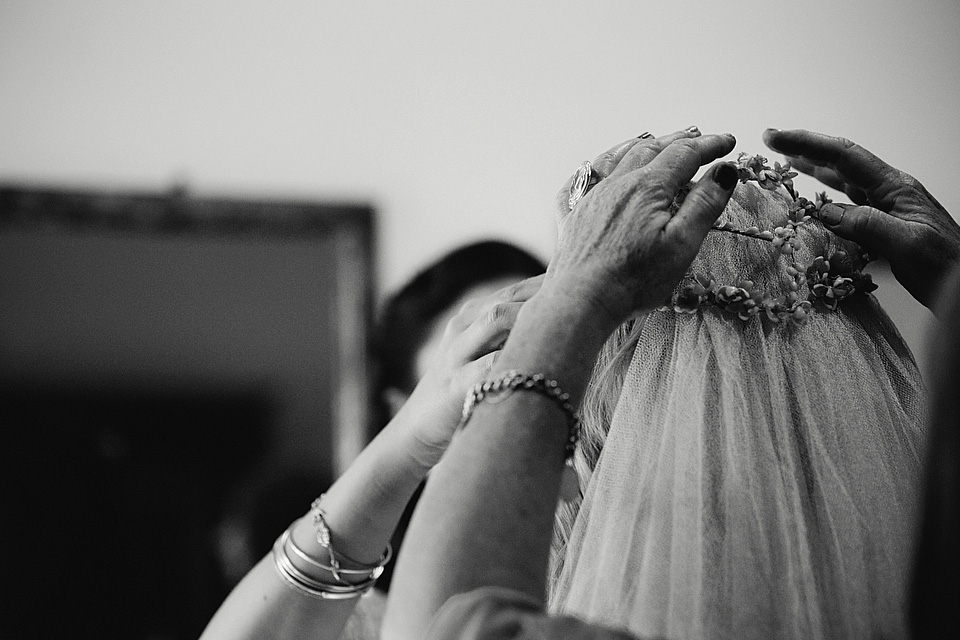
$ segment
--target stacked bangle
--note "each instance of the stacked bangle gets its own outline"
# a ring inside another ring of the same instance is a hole
[[[311,504],[311,513],[313,517],[313,523],[316,533],[317,542],[322,546],[327,549],[329,558],[329,565],[319,565],[332,573],[337,582],[342,582],[341,574],[354,574],[360,572],[368,572],[377,571],[377,577],[381,573],[384,565],[389,561],[392,551],[389,544],[381,557],[375,565],[368,565],[354,560],[342,554],[335,552],[332,540],[332,535],[326,521],[326,515],[321,506],[321,502],[325,495],[324,493]],[[341,559],[359,568],[347,571],[341,567]]]
[[[311,596],[326,599],[348,599],[358,597],[370,589],[382,573],[385,565],[392,557],[392,549],[389,544],[381,557],[376,564],[370,565],[354,561],[334,551],[329,528],[326,524],[325,515],[319,506],[322,496],[312,504],[313,522],[317,532],[317,540],[327,550],[329,557],[329,564],[311,556],[297,545],[292,535],[295,523],[278,537],[273,547],[273,555],[275,566],[283,579],[301,592]],[[308,574],[291,560],[291,553],[299,558],[301,562],[332,574],[336,583],[332,584]],[[349,568],[342,568],[341,560],[355,566]],[[357,581],[345,580],[345,576],[352,577]]]
[[[290,559],[286,551],[287,546],[291,539],[290,529],[287,529],[277,540],[273,547],[273,554],[275,565],[283,579],[299,591],[307,595],[318,598],[336,600],[356,598],[368,591],[374,584],[378,576],[371,575],[367,580],[353,584],[330,584],[308,575],[298,568]]]

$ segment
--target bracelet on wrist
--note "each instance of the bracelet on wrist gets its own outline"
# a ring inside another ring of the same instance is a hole
[[[317,579],[305,573],[292,562],[286,552],[287,543],[291,536],[290,529],[286,529],[277,539],[273,547],[273,557],[275,567],[282,578],[291,586],[306,595],[320,599],[339,600],[355,598],[359,597],[368,591],[376,583],[377,576],[372,576],[361,582],[354,584],[330,584]]]
[[[326,494],[322,494],[311,505],[312,522],[316,533],[316,541],[328,551],[329,565],[316,561],[311,563],[330,571],[337,582],[344,583],[342,575],[355,575],[365,573],[375,573],[378,578],[392,554],[392,549],[389,543],[378,561],[373,564],[367,564],[354,560],[343,554],[335,551],[330,530],[326,522],[326,514],[321,507],[321,503]],[[347,569],[342,568],[341,560],[353,566],[353,568]]]
[[[580,496],[579,482],[572,461],[580,435],[580,422],[578,414],[569,400],[569,395],[560,388],[556,380],[548,379],[542,374],[524,374],[512,369],[499,378],[480,383],[473,387],[466,395],[457,432],[464,428],[471,417],[476,406],[485,400],[494,402],[499,401],[492,399],[508,396],[516,391],[531,391],[546,397],[562,410],[566,418],[568,430],[565,446],[565,463],[561,485],[561,498],[568,503]]]
[[[312,521],[318,541],[327,551],[329,562],[313,557],[297,545],[292,533],[299,520],[295,522],[277,538],[273,547],[274,564],[281,577],[290,585],[306,595],[323,599],[347,599],[359,597],[374,585],[392,556],[392,548],[389,543],[376,564],[360,563],[334,551],[330,530],[326,523],[325,514],[320,507],[322,496],[311,504]],[[302,568],[304,564],[322,571],[324,575],[331,574],[336,583],[318,578]],[[345,568],[342,561],[352,565]],[[295,563],[290,554],[300,561]]]

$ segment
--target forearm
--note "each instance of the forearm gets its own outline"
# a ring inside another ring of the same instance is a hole
[[[328,491],[322,503],[336,553],[373,566],[379,560],[407,503],[426,473],[425,469],[410,456],[404,420],[418,417],[408,415],[388,425],[360,455]],[[298,589],[282,577],[271,552],[261,560],[233,590],[207,626],[201,640],[237,640],[246,638],[281,637],[288,639],[332,640],[338,638],[359,601],[358,597],[347,599],[322,599]],[[317,561],[328,564],[329,552],[318,543],[312,517],[307,516],[294,522],[291,534],[296,545]],[[333,575],[305,562],[294,554],[288,554],[290,561],[312,577],[332,585],[338,584]]]
[[[411,415],[402,410],[361,453],[325,494],[321,503],[336,552],[365,564],[375,563],[381,557],[408,502],[428,471],[411,453],[413,447],[406,422],[430,417]],[[293,533],[295,541],[310,554],[323,559],[327,552],[317,541],[311,518],[306,518],[298,523]]]
[[[480,403],[442,461],[433,472],[407,536],[404,554],[395,577],[384,630],[385,638],[420,638],[436,610],[452,595],[480,586],[500,586],[515,589],[539,599],[543,599],[549,547],[567,436],[567,423],[561,410],[549,400],[537,393],[515,392],[501,401]],[[530,374],[541,373],[558,382],[576,406],[581,399],[600,348],[617,323],[603,319],[605,314],[584,312],[576,298],[542,289],[524,308],[490,376],[491,380],[511,369]]]
[[[358,599],[344,600],[324,600],[306,595],[296,589],[282,578],[274,564],[272,554],[267,554],[232,591],[205,628],[200,640],[258,640],[262,638],[283,638],[287,640],[334,640],[339,637],[347,621],[355,609]]]

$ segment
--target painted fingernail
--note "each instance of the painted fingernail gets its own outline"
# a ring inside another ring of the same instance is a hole
[[[638,136],[638,139],[648,139],[653,137],[653,134],[649,132],[645,132]]]
[[[696,125],[688,127],[685,131],[685,132],[693,134],[699,134],[700,132],[699,128]]]
[[[738,172],[735,166],[728,163],[720,164],[713,175],[715,182],[725,190],[732,190],[737,183],[739,176]]]
[[[845,209],[835,204],[824,204],[819,211],[819,218],[824,225],[831,227],[839,225],[842,221],[845,213]]]

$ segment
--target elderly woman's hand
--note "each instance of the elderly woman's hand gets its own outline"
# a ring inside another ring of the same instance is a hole
[[[888,261],[896,278],[922,304],[932,308],[941,280],[960,260],[960,226],[918,180],[886,163],[862,147],[846,139],[803,130],[786,130],[767,129],[763,139],[770,148],[785,155],[793,167],[846,194],[855,204],[831,204],[821,208],[821,221],[838,235],[858,243]]]
[[[597,178],[609,176],[615,171],[630,151],[629,161],[634,169],[640,168],[648,163],[665,148],[676,140],[699,137],[701,133],[697,126],[693,126],[684,130],[657,137],[648,132],[619,144],[599,155],[592,163],[594,174]],[[558,237],[562,237],[566,224],[572,211],[569,205],[570,189],[576,176],[571,176],[558,193],[556,197],[556,215],[558,230]]]
[[[737,171],[732,163],[722,163],[713,167],[694,185],[677,211],[673,206],[676,196],[701,167],[731,152],[736,142],[732,135],[702,135],[693,128],[652,142],[641,139],[620,145],[598,158],[600,181],[577,202],[574,208],[560,219],[561,229],[557,250],[548,270],[548,280],[560,281],[568,291],[617,323],[663,304],[694,258],[712,224],[722,212],[737,182]]]

